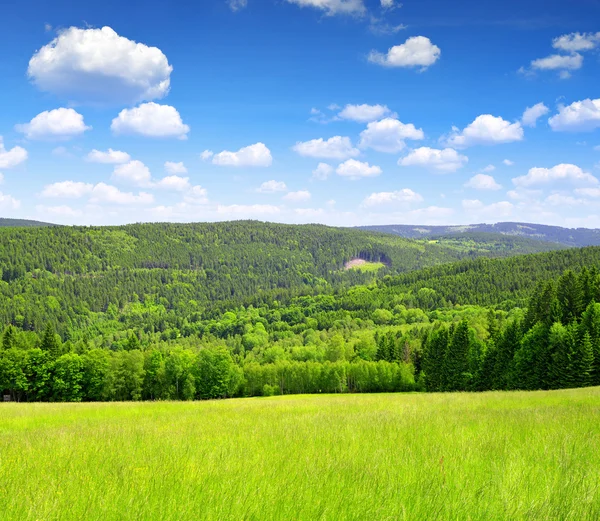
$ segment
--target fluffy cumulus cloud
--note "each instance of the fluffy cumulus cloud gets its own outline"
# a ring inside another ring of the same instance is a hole
[[[382,120],[369,123],[364,131],[360,135],[361,139],[359,145],[362,148],[371,148],[379,152],[392,153],[398,152],[406,147],[405,140],[419,140],[424,139],[424,134],[422,130],[417,128],[412,124],[405,124],[396,119],[390,118],[386,118]]]
[[[507,166],[513,166],[514,164],[515,163],[511,160],[509,159],[504,159],[503,162],[504,165]]]
[[[584,171],[579,167],[573,164],[560,164],[550,168],[534,168],[530,169],[527,175],[514,178],[513,182],[515,186],[525,188],[548,185],[560,181],[568,182],[572,184],[583,185],[599,185],[598,179],[591,174]]]
[[[130,103],[161,98],[169,92],[171,68],[166,57],[160,49],[135,42],[119,35],[110,27],[83,29],[72,27],[59,33],[57,37],[34,54],[29,63],[28,74],[33,83],[40,89],[66,99],[82,103]]]
[[[61,181],[63,182],[58,182],[45,186],[41,194],[42,197],[47,198],[59,198],[78,199],[86,195],[88,195],[93,191],[94,185],[89,183],[70,181]]]
[[[352,157],[356,157],[360,154],[359,150],[353,147],[349,137],[335,136],[325,141],[323,138],[315,139],[305,142],[298,142],[292,149],[300,155],[306,157],[329,159],[336,159],[341,160]]]
[[[561,106],[558,113],[549,119],[550,127],[555,131],[590,131],[600,127],[600,98],[598,99],[586,99],[581,101],[577,101],[567,106]]]
[[[591,50],[599,46],[600,46],[600,32],[594,33],[580,33],[576,32],[560,36],[554,39],[552,43],[553,48],[568,52],[586,51]]]
[[[17,146],[7,150],[4,144],[3,138],[4,137],[0,136],[0,168],[6,169],[15,167],[27,160],[28,154],[24,148]]]
[[[376,207],[381,205],[396,204],[406,205],[407,204],[422,202],[424,197],[410,189],[406,188],[397,191],[389,192],[383,192],[373,193],[367,197],[366,197],[361,206],[368,207]]]
[[[382,173],[382,169],[378,166],[372,166],[365,162],[361,162],[354,159],[350,159],[339,165],[336,171],[338,175],[354,180],[367,177],[374,177],[378,176]]]
[[[114,149],[110,148],[106,151],[101,151],[94,149],[86,155],[86,160],[90,162],[108,164],[121,164],[129,162],[131,158],[129,154],[125,152],[113,150]]]
[[[343,110],[338,115],[340,119],[350,120],[362,123],[366,123],[378,120],[391,114],[390,109],[384,105],[370,105],[366,104],[358,105],[349,105],[351,104],[345,106]]]
[[[157,138],[170,138],[187,139],[187,134],[190,130],[189,126],[183,123],[182,119],[178,111],[172,106],[159,104],[152,102],[142,104],[137,107],[130,109],[123,109],[116,118],[112,120],[111,129],[115,134],[142,135],[141,136]]]
[[[149,168],[142,162],[138,160],[129,161],[131,162],[116,166],[113,172],[112,179],[118,181],[139,186],[151,186],[152,182],[151,183],[152,177]]]
[[[242,148],[236,152],[226,151],[221,152],[212,156],[212,163],[221,166],[246,167],[267,167],[271,166],[273,161],[271,153],[268,147],[261,142]]]
[[[214,155],[213,151],[209,150],[204,150],[200,155],[201,160],[206,162],[211,160],[211,159]]]
[[[49,139],[50,140],[67,140],[81,135],[87,130],[92,128],[85,125],[83,116],[71,108],[60,108],[43,112],[34,117],[29,123],[16,125],[16,130],[25,134],[28,139],[39,140]]]
[[[595,198],[600,198],[600,188],[580,188],[575,190],[575,193],[581,196]]]
[[[441,54],[440,48],[433,44],[428,37],[421,36],[408,38],[405,43],[390,48],[387,53],[383,53],[376,51],[371,51],[368,58],[370,62],[389,67],[418,67],[422,70],[426,69],[437,61]]]
[[[570,55],[560,55],[556,54],[531,61],[531,68],[535,70],[564,70],[568,71],[573,70],[577,70],[581,68],[583,64],[583,56],[577,53]]]
[[[166,172],[171,175],[184,174],[188,172],[188,171],[183,162],[177,162],[179,163],[167,161],[164,165]]]
[[[306,190],[299,190],[301,191],[290,192],[286,194],[283,198],[284,200],[295,203],[307,201],[311,199],[311,193]]]
[[[333,16],[338,14],[353,15],[363,15],[366,11],[366,10],[363,0],[286,0],[288,3],[297,5],[301,7],[310,7],[318,9],[325,12],[326,15]]]
[[[511,123],[500,117],[496,117],[489,114],[485,114],[479,116],[465,128],[461,131],[455,127],[447,140],[448,145],[460,148],[464,148],[475,145],[489,145],[514,142],[523,140],[524,132],[520,122]]]
[[[468,157],[460,154],[455,150],[451,148],[439,149],[435,149],[427,147],[422,147],[413,150],[406,156],[400,159],[397,163],[401,166],[415,166],[429,168],[440,173],[450,173],[456,171],[465,165],[468,161]]]
[[[319,163],[315,170],[312,171],[312,178],[316,180],[323,181],[327,179],[332,174],[334,170],[332,166],[328,164],[324,163]]]
[[[183,177],[175,175],[171,175],[165,177],[159,181],[153,184],[153,188],[170,191],[184,191],[190,189],[191,187],[188,177]]]
[[[287,190],[286,184],[281,181],[272,180],[263,182],[256,192],[263,193],[269,193],[282,192]]]
[[[526,108],[523,114],[521,119],[522,125],[530,127],[535,127],[538,119],[545,115],[549,112],[549,108],[543,103],[538,103],[530,107]]]
[[[121,205],[138,204],[150,204],[154,202],[154,198],[152,194],[141,192],[137,195],[129,192],[122,192],[117,187],[103,183],[99,183],[92,189],[90,202],[95,204],[100,203],[117,204]]]
[[[189,204],[204,204],[208,203],[208,190],[197,184],[184,194],[184,201]]]
[[[21,207],[21,202],[13,197],[7,194],[0,192],[0,209],[5,210],[15,210]]]
[[[477,174],[470,179],[464,186],[468,188],[472,188],[478,190],[498,190],[502,188],[502,186],[496,182],[493,176],[484,174]]]
[[[463,210],[468,214],[477,218],[496,220],[499,218],[505,218],[511,216],[514,209],[514,205],[507,201],[502,201],[486,205],[479,200],[463,200],[462,203]]]

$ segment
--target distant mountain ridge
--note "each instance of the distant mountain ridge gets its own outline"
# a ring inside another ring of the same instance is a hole
[[[488,233],[509,236],[517,236],[540,241],[555,243],[570,247],[600,246],[600,229],[574,228],[575,229],[553,226],[527,223],[507,222],[492,224],[483,224],[440,226],[403,225],[385,225],[365,226],[357,227],[363,230],[380,232],[412,239],[422,239],[430,237],[449,236],[468,233]]]
[[[22,219],[0,218],[0,227],[40,227],[57,226],[57,225],[49,223],[32,220]]]

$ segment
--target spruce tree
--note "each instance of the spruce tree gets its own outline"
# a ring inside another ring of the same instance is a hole
[[[469,326],[467,320],[462,320],[455,328],[448,349],[444,366],[444,372],[446,383],[445,390],[450,391],[461,391],[466,389],[468,365],[468,356],[470,344]]]
[[[436,392],[444,390],[445,385],[445,380],[443,377],[444,369],[444,362],[448,345],[448,328],[442,327],[429,336],[426,346],[423,364],[426,377],[426,386],[428,391]]]
[[[585,332],[581,341],[577,342],[573,360],[573,368],[575,383],[577,387],[585,387],[591,385],[591,380],[594,361],[594,356],[590,334]]]
[[[5,330],[2,341],[2,348],[5,350],[11,349],[15,344],[15,332],[13,326],[9,325]]]
[[[591,375],[591,385],[600,385],[600,303],[591,303],[588,307],[582,317],[582,327],[581,327],[583,334],[587,333],[589,334],[593,352],[593,365]]]
[[[48,323],[44,332],[41,344],[40,346],[41,350],[47,352],[52,359],[57,359],[60,355],[60,346],[57,340],[54,328],[50,323]]]
[[[567,270],[559,280],[558,284],[557,293],[558,300],[561,308],[561,323],[567,324],[578,319],[582,311],[583,301],[583,294],[579,279],[577,278],[572,270]]]
[[[549,371],[547,384],[550,389],[572,388],[576,386],[576,381],[573,361],[575,354],[575,344],[576,340],[572,326],[564,326],[559,323],[555,323],[550,330],[549,343],[549,350],[551,354],[551,363]]]

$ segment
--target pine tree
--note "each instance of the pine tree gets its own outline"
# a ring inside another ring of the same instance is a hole
[[[578,319],[582,311],[583,301],[583,294],[579,279],[577,278],[572,270],[567,270],[559,280],[558,284],[557,295],[561,310],[561,323],[567,324]]]
[[[454,330],[448,349],[444,366],[444,372],[446,381],[445,390],[450,391],[461,391],[466,389],[468,377],[467,373],[468,369],[468,356],[470,344],[469,326],[467,320],[462,320]]]
[[[594,362],[594,356],[590,334],[585,332],[581,341],[576,343],[576,347],[573,358],[573,368],[575,384],[579,387],[585,387],[591,385],[591,379]]]
[[[444,370],[444,362],[448,346],[448,328],[442,327],[429,336],[426,346],[423,364],[426,377],[426,385],[428,391],[438,392],[443,390],[445,386],[445,379],[443,378]]]
[[[2,341],[2,348],[5,350],[11,349],[15,344],[15,332],[13,326],[9,325],[5,330]]]
[[[60,355],[60,346],[57,340],[54,328],[50,323],[48,323],[45,330],[40,347],[42,351],[48,352],[52,359],[57,359]]]

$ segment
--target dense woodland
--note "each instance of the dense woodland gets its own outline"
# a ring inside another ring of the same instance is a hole
[[[474,258],[473,250],[427,244],[353,230],[341,230],[318,226],[291,226],[243,222],[189,225],[138,225],[110,228],[21,228],[0,230],[2,346],[0,350],[0,390],[19,401],[76,401],[198,399],[300,393],[487,390],[492,389],[549,389],[600,384],[600,248],[572,249],[498,259]],[[386,267],[374,273],[343,269],[344,263],[354,257],[384,262]],[[492,240],[484,246],[502,256]]]

